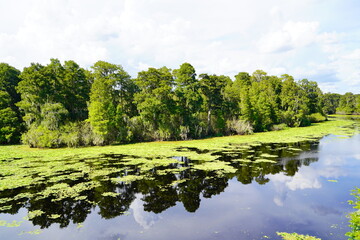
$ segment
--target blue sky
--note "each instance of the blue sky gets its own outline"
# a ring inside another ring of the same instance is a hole
[[[50,58],[58,58],[62,60],[74,60],[82,66],[88,68],[99,59],[122,65],[134,78],[138,71],[145,70],[149,67],[160,67],[165,66],[174,69],[184,62],[190,62],[199,73],[223,74],[232,77],[240,71],[252,72],[260,68],[271,75],[291,74],[296,79],[307,78],[318,82],[323,91],[344,93],[348,91],[360,94],[360,0],[274,0],[270,1],[260,0],[245,1],[241,0],[96,0],[0,0],[0,62],[6,62],[22,70],[32,62],[47,64]]]

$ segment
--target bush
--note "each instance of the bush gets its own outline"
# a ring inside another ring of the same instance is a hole
[[[188,126],[180,126],[180,133],[179,133],[181,140],[188,140],[188,135],[189,137],[190,130]]]
[[[271,128],[272,131],[277,131],[286,129],[288,126],[284,123],[280,123],[282,124],[273,125]]]
[[[228,120],[226,123],[227,128],[227,132],[230,134],[245,135],[254,133],[253,132],[253,128],[251,124],[248,121],[244,120],[236,119],[232,119],[234,120]]]
[[[55,130],[49,130],[49,129],[41,125],[37,127],[35,126],[30,127],[29,131],[22,136],[22,141],[27,144],[31,147],[48,148],[54,148],[59,147],[61,146],[60,133],[59,131]]]
[[[77,147],[81,145],[82,145],[81,136],[80,131],[81,125],[80,125],[76,123],[71,123],[64,125],[61,129],[61,133],[62,133],[60,137],[61,143],[62,143],[68,147]]]
[[[309,114],[308,118],[312,124],[313,123],[322,122],[327,120],[326,116],[325,116],[320,113],[314,113],[310,115]]]

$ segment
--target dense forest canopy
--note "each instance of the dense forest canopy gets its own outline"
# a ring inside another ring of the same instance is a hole
[[[327,114],[360,114],[360,95],[349,92],[343,95],[334,93],[322,93],[316,82],[305,79],[296,82],[291,75],[270,76],[260,69],[251,74],[239,71],[233,82],[230,77],[221,75],[197,74],[192,64],[184,63],[177,69],[172,70],[166,67],[154,68],[139,72],[136,78],[132,78],[121,66],[102,61],[97,62],[87,71],[72,60],[62,63],[57,59],[51,59],[49,64],[45,66],[37,63],[33,63],[21,71],[5,63],[0,63],[0,144],[12,144],[22,142],[33,147],[50,147],[99,145],[158,140],[182,140],[216,136],[239,134],[249,134],[255,131],[277,130],[286,127],[307,126],[313,122],[324,121]]]

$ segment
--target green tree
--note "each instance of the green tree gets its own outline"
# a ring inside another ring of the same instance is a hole
[[[262,70],[256,70],[252,75],[250,79],[251,79],[252,82],[260,82],[266,79],[267,79],[267,73]]]
[[[13,67],[5,63],[0,63],[0,144],[17,143],[19,142],[22,130],[23,130],[22,123],[21,115],[19,110],[16,104],[20,99],[20,95],[16,91],[16,87],[20,81],[19,74],[20,76],[20,71]]]
[[[322,113],[322,99],[323,95],[322,92],[318,86],[316,82],[307,80],[308,79],[303,79],[298,82],[298,83],[302,91],[305,95],[307,99],[307,107],[309,111],[309,114],[316,113]]]
[[[89,99],[90,82],[84,69],[80,68],[74,61],[66,61],[64,65],[57,59],[51,59],[49,64],[45,66],[32,63],[30,67],[25,67],[20,76],[21,80],[17,86],[17,90],[21,95],[21,101],[16,103],[24,113],[24,120],[29,131],[23,135],[23,141],[34,147],[56,147],[64,145],[63,139],[67,139],[66,134],[74,135],[78,135],[79,128],[69,126],[76,126],[72,123],[80,122],[87,118],[88,114],[87,107],[87,102]],[[72,128],[72,132],[67,131]]]
[[[349,92],[346,93],[340,97],[339,107],[337,108],[337,112],[341,114],[353,114],[356,109],[357,104],[356,101],[356,97],[353,93]]]
[[[179,114],[180,120],[180,135],[182,139],[186,139],[189,137],[193,138],[198,136],[197,130],[197,126],[199,123],[199,111],[201,110],[202,98],[200,92],[200,86],[199,82],[196,77],[196,73],[194,67],[188,63],[183,63],[179,69],[175,69],[173,72],[175,83],[175,98],[177,105],[177,110]]]
[[[295,126],[303,126],[309,124],[305,116],[309,113],[307,99],[305,94],[303,91],[294,80],[292,76],[286,74],[282,75],[282,82],[283,80],[281,95],[280,94],[281,102],[281,114],[282,122],[286,123],[287,125],[292,127]]]
[[[19,121],[18,114],[11,107],[11,98],[8,92],[0,90],[0,144],[18,143],[20,139],[21,133],[21,122]]]
[[[224,106],[224,93],[225,87],[232,81],[229,77],[221,75],[222,76],[204,74],[200,74],[200,80],[201,90],[203,98],[203,110],[207,113],[206,124],[206,134],[208,135],[210,134],[224,132],[225,125],[224,112],[222,111]],[[212,126],[212,117],[215,117],[215,126]]]
[[[174,85],[174,80],[170,70],[164,67],[159,69],[150,68],[146,71],[142,71],[138,73],[138,76],[135,80],[140,90],[139,92],[135,94],[135,99],[142,121],[150,127],[148,130],[151,134],[152,139],[162,140],[175,138],[177,134],[177,127],[176,118],[174,118],[176,111],[176,107],[174,99],[174,94],[172,90]]]
[[[272,125],[278,122],[279,115],[279,111],[277,101],[277,96],[273,87],[269,79],[264,79],[260,82],[254,81],[249,90],[249,96],[252,108],[252,118],[246,119],[254,124],[253,125],[256,131],[260,131],[269,130]]]
[[[336,93],[325,93],[323,96],[323,112],[326,114],[334,114],[336,113],[336,109],[340,106],[339,105],[341,95]]]
[[[118,121],[123,119],[124,109],[122,95],[125,95],[127,83],[131,81],[130,76],[125,72],[121,66],[101,61],[99,61],[92,66],[93,72],[93,83],[91,87],[89,110],[89,121],[95,135],[94,144],[99,145],[107,144],[117,140],[121,141],[125,139],[119,139],[119,134],[121,128],[126,128],[124,121]]]
[[[84,120],[88,118],[88,114],[87,103],[89,99],[91,83],[86,75],[86,71],[73,61],[65,61],[63,68],[63,73],[61,74],[61,78],[59,82],[61,86],[61,102],[67,110],[69,112],[69,116],[72,121],[80,121]]]

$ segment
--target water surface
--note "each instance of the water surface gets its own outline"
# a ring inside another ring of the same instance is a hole
[[[252,146],[233,148],[227,151],[213,152],[218,158],[236,170],[229,172],[208,170],[197,167],[202,161],[181,157],[182,151],[200,151],[196,149],[178,149],[179,156],[173,156],[178,162],[167,165],[150,168],[145,171],[135,164],[127,165],[124,155],[105,155],[98,159],[82,159],[87,167],[114,169],[111,173],[89,179],[87,175],[73,169],[67,171],[58,176],[44,177],[39,183],[0,192],[0,204],[3,208],[0,215],[3,225],[16,221],[13,227],[0,226],[1,239],[100,239],[106,240],[157,239],[281,239],[276,235],[276,231],[293,232],[312,235],[325,239],[336,240],[347,239],[344,235],[348,230],[346,214],[352,210],[347,201],[351,199],[350,191],[359,186],[360,154],[359,146],[360,135],[345,139],[331,135],[322,139],[291,144],[259,144]],[[68,189],[63,191],[60,184],[66,184],[82,193],[72,196]],[[130,176],[129,181],[115,181],[121,176]],[[29,212],[35,214],[37,210],[41,210],[39,215],[29,217]],[[33,234],[35,230],[41,230],[41,234]],[[39,174],[34,174],[33,178],[40,178]],[[74,178],[62,178],[70,175]]]

